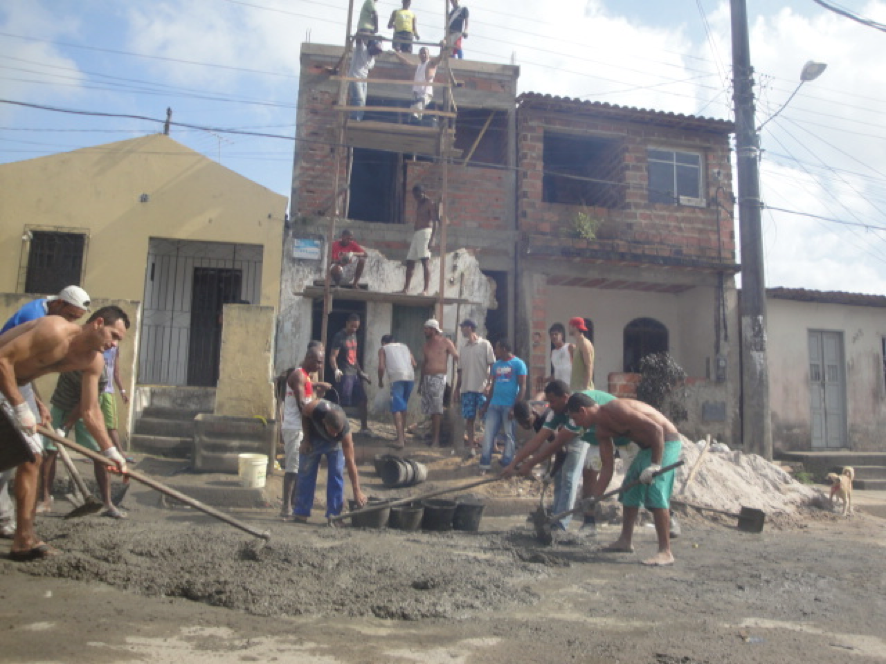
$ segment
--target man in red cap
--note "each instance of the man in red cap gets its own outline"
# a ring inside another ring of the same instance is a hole
[[[574,338],[574,347],[572,359],[572,369],[570,387],[573,392],[594,389],[593,376],[594,360],[595,354],[593,345],[585,334],[588,330],[585,320],[580,317],[574,317],[569,320],[569,332]]]

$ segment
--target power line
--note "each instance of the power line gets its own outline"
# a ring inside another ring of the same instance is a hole
[[[874,28],[878,30],[886,32],[886,25],[861,16],[855,13],[828,3],[823,0],[814,0],[812,1],[824,8],[837,14],[866,26]]]

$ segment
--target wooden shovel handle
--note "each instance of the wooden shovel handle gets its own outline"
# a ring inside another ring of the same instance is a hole
[[[263,532],[186,495],[163,484],[137,471],[128,470],[125,475],[162,493],[254,536],[266,540],[270,540],[270,534],[267,530]],[[110,459],[58,435],[58,434],[44,426],[38,426],[38,432],[56,443],[67,447],[92,460],[110,466]]]
[[[431,492],[393,501],[380,503],[357,510],[329,517],[328,522],[330,523],[357,515],[373,512],[392,507],[405,505],[420,500],[426,499],[453,492],[461,491],[504,479],[500,476],[493,477],[475,481],[468,484],[457,487],[437,490]]]

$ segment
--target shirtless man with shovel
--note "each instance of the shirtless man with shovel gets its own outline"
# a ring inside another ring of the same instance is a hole
[[[36,434],[37,422],[18,388],[44,375],[78,370],[83,372],[81,403],[83,421],[105,455],[121,474],[127,470],[125,461],[108,436],[98,399],[98,380],[104,368],[103,352],[115,346],[123,339],[130,324],[127,315],[118,306],[108,306],[95,311],[84,325],[76,325],[56,316],[50,316],[17,326],[0,336],[0,405],[6,416],[22,433],[32,460],[23,462],[18,466],[15,484],[17,523],[10,558],[16,561],[26,561],[56,555],[58,551],[41,541],[33,529],[38,481],[43,449],[40,439]],[[7,439],[0,442],[4,446],[14,444]]]
[[[632,536],[639,509],[643,505],[652,512],[658,541],[658,554],[642,562],[646,565],[659,566],[673,565],[674,559],[670,547],[670,526],[669,509],[675,473],[669,472],[654,476],[662,467],[678,462],[681,450],[681,438],[675,426],[661,413],[650,405],[635,400],[615,399],[601,406],[586,394],[573,393],[567,404],[567,409],[575,425],[582,428],[595,427],[602,465],[593,490],[593,497],[602,497],[612,477],[614,468],[614,437],[627,437],[641,448],[625,475],[624,485],[639,480],[640,484],[621,493],[620,500],[624,507],[622,531],[618,540],[602,550],[614,552],[633,553]]]

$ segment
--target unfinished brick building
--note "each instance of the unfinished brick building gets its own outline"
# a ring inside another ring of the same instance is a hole
[[[446,308],[444,328],[454,334],[458,317],[477,316],[490,334],[506,334],[516,341],[517,353],[528,361],[533,382],[549,373],[548,326],[579,315],[590,320],[596,351],[595,386],[618,392],[645,353],[667,349],[695,380],[688,393],[691,426],[728,438],[735,408],[733,337],[727,306],[733,301],[735,264],[729,137],[734,128],[729,122],[528,93],[516,96],[518,67],[470,61],[450,62],[457,85],[450,88],[457,108],[448,170],[446,296],[470,303]],[[421,346],[421,322],[433,312],[433,299],[393,295],[402,285],[402,262],[408,249],[414,210],[410,189],[420,183],[436,196],[441,190],[439,157],[422,155],[421,135],[403,136],[389,114],[373,113],[372,107],[407,107],[411,89],[383,81],[411,81],[413,70],[385,53],[371,72],[365,121],[347,126],[348,159],[335,159],[337,82],[331,71],[342,57],[342,47],[303,44],[290,224],[287,231],[278,366],[294,364],[310,336],[317,336],[320,294],[315,282],[323,276],[323,248],[333,206],[336,162],[344,199],[338,227],[348,226],[361,244],[377,252],[365,270],[369,293],[339,293],[329,321],[333,331],[351,310],[365,315],[372,354],[379,334],[391,331],[414,348]],[[314,242],[321,250],[310,259],[293,248],[301,242]]]

